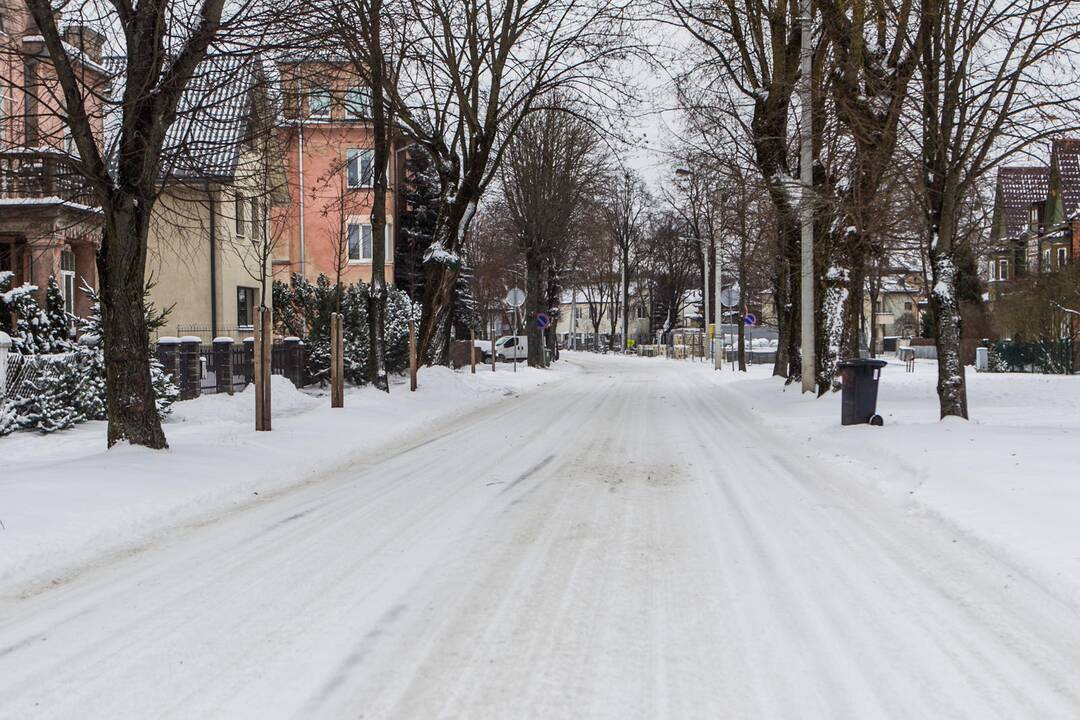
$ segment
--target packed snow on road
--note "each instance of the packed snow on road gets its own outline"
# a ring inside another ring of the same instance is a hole
[[[972,421],[938,421],[932,364],[884,368],[878,408],[885,426],[841,427],[839,396],[810,399],[758,366],[743,374],[689,361],[567,353],[554,369],[464,373],[432,368],[420,374],[422,392],[350,390],[344,410],[330,410],[326,397],[275,386],[275,431],[255,434],[248,395],[212,396],[180,404],[167,425],[171,447],[164,454],[124,447],[103,451],[104,424],[91,423],[46,438],[20,434],[0,441],[5,463],[0,488],[0,718],[853,718],[1080,718],[1080,484],[1080,380],[1069,377],[968,374]]]

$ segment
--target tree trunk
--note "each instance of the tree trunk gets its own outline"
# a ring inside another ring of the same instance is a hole
[[[97,259],[100,289],[106,382],[106,401],[108,417],[107,443],[109,447],[123,441],[156,449],[168,448],[157,410],[149,369],[150,343],[144,308],[144,282],[146,235],[152,210],[152,198],[143,198],[136,204],[133,198],[124,197],[122,206],[106,209],[101,248]]]
[[[526,303],[524,321],[528,340],[527,357],[528,367],[543,367],[544,334],[537,324],[537,317],[546,308],[546,282],[544,278],[544,261],[536,252],[528,252],[526,256]]]
[[[368,69],[371,79],[373,151],[374,176],[372,185],[373,197],[371,217],[372,239],[372,275],[368,306],[369,354],[369,372],[373,386],[388,393],[389,383],[385,367],[385,313],[387,294],[385,273],[386,253],[386,206],[388,182],[387,171],[390,158],[390,123],[384,102],[385,68],[381,39],[381,16],[382,0],[370,0],[368,26],[370,60]]]
[[[932,279],[934,284],[930,296],[930,305],[934,321],[939,375],[937,386],[941,417],[954,416],[968,419],[965,373],[960,351],[961,319],[959,303],[957,297],[957,268],[951,253],[945,250],[932,251]]]
[[[745,236],[740,249],[740,265],[738,278],[739,288],[738,301],[739,305],[737,314],[738,322],[738,346],[737,350],[738,362],[738,369],[744,373],[747,369],[745,351],[745,342],[746,290],[747,275],[746,260],[747,249]]]

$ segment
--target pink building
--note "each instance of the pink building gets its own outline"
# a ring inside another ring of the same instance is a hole
[[[5,7],[0,34],[0,236],[0,270],[14,273],[13,286],[33,282],[43,294],[51,275],[58,280],[71,313],[84,314],[89,310],[84,294],[76,290],[83,281],[96,286],[96,249],[100,241],[100,213],[83,181],[66,167],[62,159],[77,152],[63,120],[64,110],[51,62],[36,24],[22,2],[12,2]],[[101,97],[109,75],[101,64],[102,35],[84,27],[70,26],[64,30],[64,39],[72,48],[71,57],[78,59],[74,69],[87,84],[91,118],[100,144],[103,134]]]
[[[290,205],[275,218],[273,231],[278,237],[274,263],[275,277],[284,280],[294,272],[313,280],[321,273],[335,280],[340,271],[342,282],[371,281],[374,242],[371,231],[373,138],[370,121],[370,95],[344,61],[306,61],[281,64],[285,120],[282,130]],[[386,282],[393,282],[393,242],[396,226],[395,200],[392,190],[387,197],[386,267]],[[396,186],[397,162],[391,162],[387,172],[391,190]],[[396,158],[401,147],[394,143],[392,157]]]

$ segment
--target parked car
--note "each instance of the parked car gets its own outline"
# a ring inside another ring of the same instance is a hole
[[[524,334],[517,336],[504,336],[497,339],[495,343],[495,356],[500,361],[526,361],[528,353],[528,339]],[[476,341],[476,345],[483,352],[483,361],[488,364],[491,360],[491,341]]]

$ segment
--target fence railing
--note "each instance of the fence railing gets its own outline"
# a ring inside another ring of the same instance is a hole
[[[1071,339],[1065,338],[1058,340],[1027,342],[1009,341],[1001,341],[993,345],[990,350],[990,370],[998,372],[1023,372],[1053,374],[1072,374],[1076,372],[1077,361],[1075,344]]]
[[[58,151],[49,151],[30,149],[14,149],[0,152],[0,198],[30,198],[35,199],[56,198],[62,201],[89,206],[95,204],[91,188],[82,176],[72,170],[64,155]]]
[[[197,336],[179,337],[163,337],[158,339],[156,353],[166,372],[170,373],[179,387],[181,400],[192,399],[202,394],[241,392],[254,378],[254,341],[238,343],[226,338],[205,346]],[[297,338],[288,338],[284,342],[276,343],[271,348],[271,373],[287,377],[297,389],[305,386],[306,345]]]

